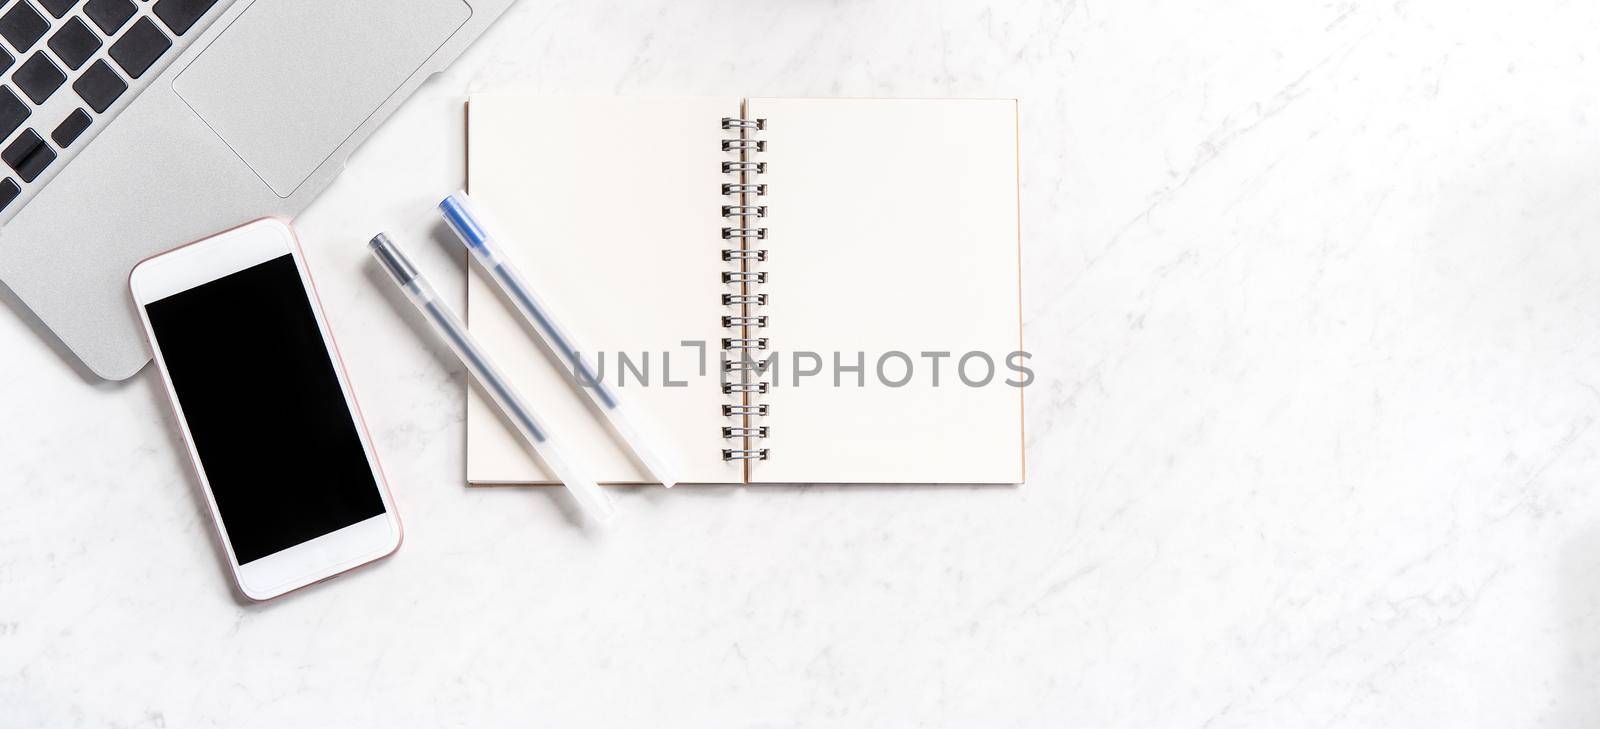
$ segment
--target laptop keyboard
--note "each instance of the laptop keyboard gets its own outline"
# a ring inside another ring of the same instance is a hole
[[[128,90],[154,74],[151,70],[175,55],[174,49],[186,46],[201,19],[214,8],[228,3],[215,0],[0,0],[0,125],[0,213],[9,216],[18,199],[32,192],[33,184],[62,164],[58,160],[81,147],[130,94]]]

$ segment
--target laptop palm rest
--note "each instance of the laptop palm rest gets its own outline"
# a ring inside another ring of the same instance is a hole
[[[280,197],[288,197],[469,19],[472,10],[460,0],[389,0],[376,12],[373,3],[318,0],[255,0],[174,79],[173,91]]]

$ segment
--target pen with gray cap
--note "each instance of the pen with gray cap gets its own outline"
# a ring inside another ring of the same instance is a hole
[[[597,521],[606,522],[615,512],[610,497],[568,459],[550,433],[472,338],[464,326],[399,248],[385,234],[379,233],[369,243],[373,253],[415,306],[419,309],[493,401],[503,412],[553,475],[562,482],[577,501]]]

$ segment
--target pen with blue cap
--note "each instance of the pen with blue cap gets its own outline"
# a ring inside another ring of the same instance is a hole
[[[504,413],[554,476],[561,481],[584,509],[600,523],[609,520],[615,511],[610,497],[567,458],[547,428],[542,425],[528,406],[473,339],[459,320],[405,255],[385,234],[380,233],[369,242],[371,250],[411,301],[420,310],[494,402]]]
[[[517,269],[502,253],[486,222],[475,212],[471,201],[465,192],[457,191],[442,201],[438,206],[447,223],[489,276],[496,283],[562,362],[579,387],[585,391],[611,426],[651,476],[668,488],[676,483],[676,468],[660,449],[655,447],[641,416],[632,415],[619,394],[598,378],[595,369],[584,355],[573,337],[556,322],[549,309],[526,283]]]

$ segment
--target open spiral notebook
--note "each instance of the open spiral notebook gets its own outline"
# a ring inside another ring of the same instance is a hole
[[[1022,386],[1033,376],[1021,343],[1017,110],[1015,100],[940,100],[701,98],[557,98],[492,94],[472,96],[468,106],[468,189],[505,232],[507,252],[599,365],[601,376],[654,420],[687,483],[1021,483],[1024,479]],[[640,483],[646,478],[559,366],[543,354],[515,311],[476,269],[468,285],[468,326],[553,429],[604,483]],[[468,482],[475,485],[552,482],[489,402],[473,389],[468,397]]]

